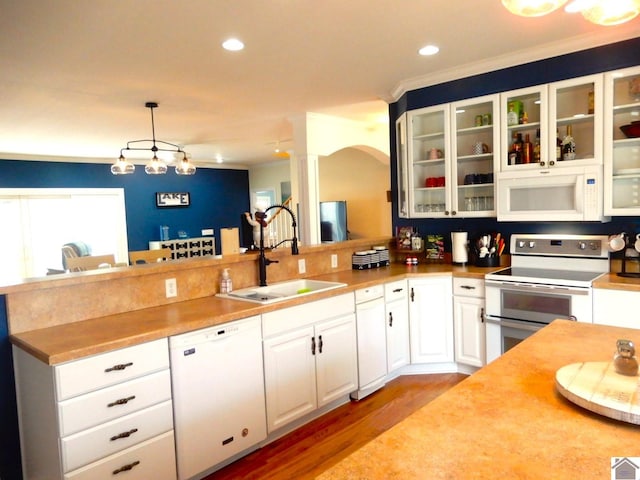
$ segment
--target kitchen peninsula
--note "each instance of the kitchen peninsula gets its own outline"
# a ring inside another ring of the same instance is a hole
[[[392,478],[413,479],[455,479],[468,477],[478,479],[512,478],[597,479],[611,478],[612,458],[639,456],[640,431],[637,426],[597,415],[572,404],[558,393],[555,386],[555,372],[567,364],[586,361],[610,361],[618,338],[640,341],[640,330],[611,327],[557,320],[427,405],[417,412],[319,476],[318,480],[366,479],[371,480]]]

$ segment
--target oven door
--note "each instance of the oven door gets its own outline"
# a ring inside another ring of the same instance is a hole
[[[531,283],[496,281],[489,279],[485,281],[486,305],[487,316],[501,319],[526,321],[547,324],[556,319],[563,319],[576,320],[581,322],[592,323],[592,292],[591,287],[568,287]]]
[[[488,364],[513,347],[545,326],[544,325],[535,323],[501,319],[487,317],[486,322],[486,360]]]

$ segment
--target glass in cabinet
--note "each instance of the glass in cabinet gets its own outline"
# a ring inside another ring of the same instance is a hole
[[[578,166],[602,164],[602,116],[603,108],[602,93],[603,75],[597,74],[553,83],[549,85],[549,138],[556,138],[548,144],[548,158],[556,157],[556,166]]]
[[[627,69],[605,73],[605,84],[604,161],[605,193],[604,191],[605,215],[640,215],[640,135],[640,70],[640,66]],[[631,126],[636,122],[636,133],[630,132],[624,133],[621,127]]]
[[[500,94],[500,127],[502,134],[501,152],[500,159],[501,170],[509,170],[514,169],[521,170],[544,167],[548,167],[549,161],[547,150],[548,139],[547,108],[547,88],[544,84],[536,87],[529,87]],[[530,150],[524,144],[527,138],[532,145]],[[540,153],[539,159],[534,151],[537,149]]]
[[[497,169],[500,149],[499,131],[493,123],[499,121],[499,95],[492,95],[458,102],[451,104],[452,134],[451,156],[452,160],[449,185],[451,198],[450,207],[452,214],[463,217],[487,216],[495,212],[495,193],[494,174]]]
[[[449,215],[447,188],[449,177],[448,168],[450,155],[449,148],[449,105],[441,105],[408,112],[407,123],[408,133],[407,148],[409,217],[441,217]]]
[[[407,115],[405,111],[395,122],[396,130],[396,150],[397,172],[398,194],[398,216],[401,218],[408,218],[409,214],[408,182],[407,165],[407,138],[406,134],[407,122]]]

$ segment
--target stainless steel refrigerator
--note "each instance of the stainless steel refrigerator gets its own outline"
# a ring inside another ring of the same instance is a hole
[[[344,241],[348,239],[347,218],[347,202],[343,200],[341,201],[332,201],[320,202],[320,229],[322,242],[333,242]]]

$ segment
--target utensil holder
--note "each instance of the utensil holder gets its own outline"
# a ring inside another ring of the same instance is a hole
[[[496,267],[500,266],[500,257],[498,256],[490,256],[488,257],[477,257],[475,262],[475,266],[480,267]]]

